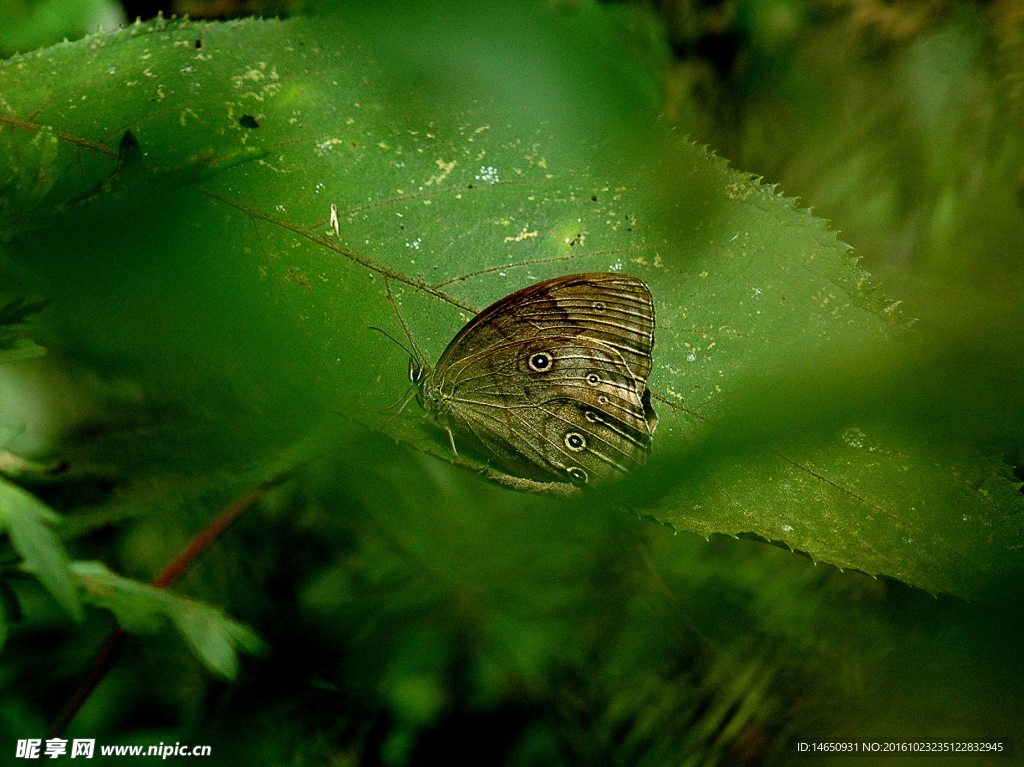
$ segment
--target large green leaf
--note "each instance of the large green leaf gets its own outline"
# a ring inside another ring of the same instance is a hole
[[[918,423],[897,423],[890,392],[903,386],[901,360],[912,343],[895,306],[876,296],[845,246],[821,221],[703,150],[656,128],[637,72],[604,64],[618,44],[594,8],[556,18],[537,13],[524,22],[538,50],[551,50],[571,30],[582,64],[556,56],[537,69],[495,70],[474,85],[463,66],[496,40],[468,41],[439,86],[441,53],[421,50],[406,25],[389,41],[310,21],[144,25],[31,54],[0,65],[0,130],[33,168],[3,172],[19,181],[4,217],[15,262],[46,281],[82,348],[107,355],[139,355],[221,373],[241,399],[295,435],[336,412],[338,431],[379,430],[450,461],[446,438],[412,405],[396,417],[385,409],[406,393],[405,352],[369,326],[403,337],[403,325],[431,361],[476,310],[531,282],[574,271],[623,271],[649,282],[659,317],[652,385],[661,417],[651,470],[608,492],[657,519],[703,533],[750,533],[788,544],[826,562],[894,576],[935,591],[980,594],[990,579],[1020,566],[1021,500],[997,460],[957,438],[941,438]],[[203,443],[235,444],[244,424],[212,422]],[[261,456],[260,439],[250,439],[241,452]],[[55,158],[46,151],[50,134],[61,142]],[[230,451],[204,450],[215,463]]]

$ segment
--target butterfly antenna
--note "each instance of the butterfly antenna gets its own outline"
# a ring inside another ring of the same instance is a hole
[[[385,291],[387,299],[391,305],[407,339],[412,349],[410,354],[418,363],[424,359],[400,311],[397,303],[391,290],[389,277],[385,276],[384,279]],[[399,344],[403,349],[410,350],[402,344]]]
[[[407,346],[379,327],[371,326],[369,329],[379,332],[388,338],[409,354],[416,364],[420,365],[423,358],[401,313],[390,287],[390,280],[385,275],[384,280],[386,298],[391,305],[400,324],[406,336],[410,346]],[[386,428],[397,418],[402,414],[415,395],[416,391],[415,384],[411,384],[398,399],[381,412],[386,412],[402,402],[397,412],[382,425],[382,429]]]
[[[388,338],[405,351],[411,356],[418,359],[417,355],[407,347],[381,328],[374,326],[369,326],[368,329],[376,331]]]

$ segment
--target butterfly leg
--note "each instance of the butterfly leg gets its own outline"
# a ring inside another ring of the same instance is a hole
[[[448,434],[453,454],[457,457],[459,455],[455,445],[453,433],[450,428],[445,427]]]

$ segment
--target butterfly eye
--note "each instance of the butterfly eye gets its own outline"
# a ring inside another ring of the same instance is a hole
[[[408,373],[410,381],[414,384],[419,384],[424,376],[424,369],[422,365],[415,360],[415,358],[410,358],[408,368]]]
[[[571,450],[575,452],[579,452],[585,450],[587,445],[586,440],[583,435],[577,432],[570,432],[565,435],[564,440],[566,446]]]
[[[597,373],[593,373],[588,374],[586,378],[587,382],[592,385],[595,386],[601,383],[601,377]]]
[[[586,484],[589,478],[586,472],[580,467],[573,466],[567,469],[566,472],[570,478],[580,483]]]
[[[529,357],[528,362],[531,369],[537,372],[542,372],[548,370],[552,364],[552,360],[549,354],[543,353],[537,353]]]

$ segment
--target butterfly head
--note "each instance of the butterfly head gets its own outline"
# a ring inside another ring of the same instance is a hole
[[[420,387],[426,375],[426,366],[414,356],[410,356],[408,363],[408,374],[410,382],[418,387]]]
[[[410,356],[408,364],[408,376],[411,383],[416,389],[416,399],[424,409],[430,410],[434,398],[430,394],[427,390],[429,388],[427,380],[432,369],[415,356]]]

